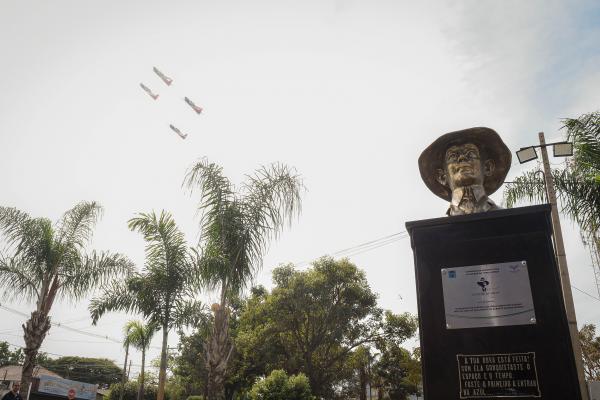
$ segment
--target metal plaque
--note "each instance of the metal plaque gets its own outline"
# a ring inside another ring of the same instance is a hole
[[[491,397],[495,398],[502,397],[533,397],[537,398],[541,397],[535,357],[535,351],[525,353],[511,353],[471,355],[457,354],[459,381],[459,398],[463,399]]]
[[[446,323],[446,329],[455,329],[535,324],[536,322],[527,265],[525,261],[510,262],[450,268],[442,268],[441,273]]]

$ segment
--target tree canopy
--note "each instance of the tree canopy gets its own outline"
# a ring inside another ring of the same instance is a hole
[[[268,371],[280,368],[290,373],[304,373],[308,377],[313,393],[318,396],[330,398],[335,390],[335,384],[341,380],[353,351],[361,345],[374,345],[385,342],[398,345],[414,334],[417,326],[415,318],[408,314],[397,315],[390,312],[385,312],[377,306],[377,296],[371,290],[363,272],[347,260],[334,260],[330,258],[323,258],[314,263],[313,267],[304,271],[295,270],[291,265],[276,268],[273,272],[274,287],[270,293],[263,290],[255,292],[241,316],[236,342],[236,346],[250,364]]]
[[[71,356],[65,356],[55,359],[47,359],[42,365],[49,370],[58,374],[64,378],[82,382],[104,385],[108,385],[119,382],[123,373],[122,369],[115,364],[112,360],[101,358],[94,358]]]
[[[0,341],[0,366],[13,365],[21,365],[24,359],[24,353],[21,348],[17,348],[11,351],[9,343],[5,341]]]
[[[273,370],[270,375],[254,384],[248,396],[250,400],[313,400],[314,398],[311,394],[310,386],[307,377],[303,374],[288,376],[284,370]]]
[[[580,341],[583,359],[585,375],[587,380],[592,381],[600,380],[600,337],[596,336],[596,327],[591,324],[586,324],[579,330],[579,339]]]

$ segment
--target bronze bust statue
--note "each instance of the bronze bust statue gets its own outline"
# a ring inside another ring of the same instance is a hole
[[[500,209],[488,196],[495,192],[502,184],[510,168],[512,156],[509,150],[500,137],[493,129],[482,127],[476,127],[448,133],[440,137],[424,150],[418,160],[421,177],[430,190],[438,196],[450,202],[446,215],[462,215]]]

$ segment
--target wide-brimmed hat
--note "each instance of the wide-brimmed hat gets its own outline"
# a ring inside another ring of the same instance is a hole
[[[484,158],[495,160],[495,167],[491,175],[484,177],[484,187],[486,194],[490,195],[501,186],[510,168],[512,157],[510,151],[500,137],[494,130],[484,127],[476,127],[443,134],[423,151],[418,160],[421,177],[429,189],[438,196],[446,200],[451,200],[451,189],[437,182],[437,169],[445,169],[445,157],[446,151],[450,146],[471,143],[475,144]]]

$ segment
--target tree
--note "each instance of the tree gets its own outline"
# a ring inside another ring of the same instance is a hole
[[[208,372],[206,366],[206,352],[207,344],[210,340],[213,323],[213,316],[209,313],[206,318],[197,325],[192,333],[188,334],[180,333],[180,339],[178,347],[178,354],[174,357],[172,373],[172,388],[179,386],[178,390],[182,392],[182,397],[201,394],[206,397],[208,388]],[[251,388],[255,381],[257,376],[265,372],[261,369],[256,367],[250,362],[244,359],[240,353],[234,349],[228,367],[224,382],[224,393],[227,400],[242,398]],[[237,332],[239,317],[246,303],[238,299],[231,299],[228,325],[230,329],[230,335],[233,341],[237,336]]]
[[[152,323],[144,325],[143,322],[132,320],[127,323],[125,329],[128,333],[128,337],[127,340],[130,345],[142,352],[141,372],[140,373],[138,395],[137,400],[141,400],[144,399],[145,379],[145,361],[146,351],[149,347],[152,339],[157,329],[156,325]]]
[[[131,332],[133,328],[131,324],[127,323],[123,329],[124,340],[123,341],[123,345],[126,351],[123,370],[121,382],[124,388],[124,386],[127,380],[127,364],[129,352],[130,342],[131,336]],[[125,391],[121,389],[119,400],[123,400],[123,398]]]
[[[27,214],[15,208],[0,207],[0,229],[8,246],[8,254],[0,254],[0,286],[5,287],[4,296],[9,298],[29,301],[36,300],[36,306],[30,317],[22,327],[24,331],[25,355],[21,380],[23,387],[29,387],[38,352],[51,326],[50,312],[56,298],[63,298],[75,301],[83,299],[93,289],[108,284],[111,279],[129,275],[133,269],[133,265],[125,256],[115,253],[91,251],[88,255],[84,252],[102,212],[101,206],[95,202],[82,202],[66,212],[56,224],[45,218],[32,218]]]
[[[293,169],[281,164],[274,164],[269,167],[263,167],[256,171],[238,190],[223,173],[222,167],[202,159],[194,165],[186,175],[185,182],[190,190],[201,189],[201,199],[198,207],[202,214],[200,227],[201,238],[204,242],[202,256],[199,261],[205,283],[208,289],[219,289],[219,303],[213,306],[214,322],[210,340],[207,347],[208,393],[209,400],[222,398],[224,380],[229,361],[233,352],[233,345],[230,339],[228,321],[228,303],[230,298],[236,296],[246,287],[262,264],[262,258],[271,240],[277,237],[286,223],[291,223],[293,217],[300,213],[300,193],[303,188],[300,178]]]
[[[596,327],[591,324],[585,324],[579,332],[579,338],[581,346],[586,380],[591,381],[595,381],[600,380],[600,337],[596,336]]]
[[[55,359],[49,359],[42,365],[47,369],[65,378],[88,383],[106,385],[117,383],[121,377],[122,371],[113,361],[102,358],[93,358],[70,356],[65,356]]]
[[[419,395],[420,391],[419,386],[421,382],[420,362],[414,355],[396,344],[391,343],[383,348],[380,356],[374,366],[374,373],[379,379],[381,387],[388,395],[390,400],[405,400],[412,394]]]
[[[24,354],[22,349],[18,348],[11,352],[8,342],[4,341],[0,341],[0,366],[13,365],[21,365],[24,359]]]
[[[337,383],[347,378],[347,363],[354,350],[361,346],[374,345],[383,340],[398,344],[413,335],[416,330],[416,319],[408,314],[397,315],[380,309],[376,304],[377,295],[371,291],[364,273],[346,259],[338,260],[323,258],[313,264],[312,268],[299,272],[289,265],[276,268],[273,272],[274,287],[270,293],[259,291],[252,297],[241,316],[236,346],[248,362],[264,369],[266,373],[274,369],[282,368],[289,373],[303,372],[309,379],[312,392],[319,397],[332,398]]]
[[[304,374],[288,376],[284,370],[273,370],[269,376],[255,384],[250,392],[249,397],[250,400],[313,400],[314,398],[311,394],[310,386],[308,380]]]
[[[92,300],[89,307],[94,325],[104,313],[111,311],[137,312],[142,314],[149,324],[162,329],[162,340],[161,361],[159,375],[158,400],[163,400],[166,380],[167,352],[168,333],[173,327],[178,328],[195,323],[203,316],[204,306],[198,301],[194,300],[198,286],[198,274],[183,234],[177,227],[171,214],[163,210],[158,217],[154,212],[147,214],[142,213],[129,220],[129,228],[142,234],[147,244],[145,250],[146,260],[143,273],[137,274],[122,282],[115,282],[103,291],[102,297]]]
[[[125,400],[139,400],[139,390],[138,383],[130,381],[123,385],[122,383],[118,383],[111,385],[108,396],[108,400],[118,400],[122,398]],[[143,390],[144,396],[142,400],[156,400],[157,396],[157,386],[145,383],[144,392]]]
[[[574,154],[565,168],[552,170],[552,175],[557,192],[557,196],[561,203],[563,212],[570,217],[588,234],[595,234],[600,227],[600,112],[585,114],[576,119],[567,119],[563,120],[567,140],[574,143]],[[530,171],[526,171],[507,186],[504,194],[507,206],[512,207],[522,200],[535,201],[545,201],[545,185],[540,173],[540,168]]]

